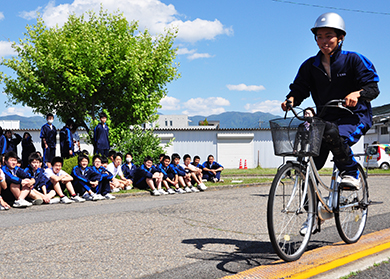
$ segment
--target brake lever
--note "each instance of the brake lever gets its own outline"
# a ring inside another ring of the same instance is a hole
[[[337,105],[338,108],[343,109],[348,111],[349,113],[354,114],[351,110],[344,106],[342,105],[345,104],[345,100],[341,100],[343,101],[339,101]]]

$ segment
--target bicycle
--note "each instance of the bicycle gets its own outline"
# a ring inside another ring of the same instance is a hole
[[[316,118],[300,117],[290,103],[289,108],[293,113],[295,117],[286,119],[287,111],[284,119],[275,119],[270,121],[271,129],[275,152],[276,156],[295,156],[297,160],[284,162],[278,169],[270,189],[267,208],[267,223],[269,236],[273,247],[278,256],[285,261],[294,261],[300,258],[306,249],[312,234],[321,231],[321,222],[334,217],[338,233],[344,242],[348,244],[357,242],[363,233],[367,220],[369,202],[368,197],[368,187],[366,175],[360,164],[358,165],[360,186],[356,189],[342,189],[338,187],[341,180],[340,173],[334,164],[330,187],[322,181],[314,163],[313,157],[318,156],[324,130],[324,122]],[[349,110],[343,106],[343,100],[331,100],[324,107],[336,107]],[[307,222],[307,233],[301,234],[302,225]],[[328,196],[322,195],[319,185],[328,192]],[[306,134],[301,136],[302,130],[306,130]],[[317,226],[314,231],[315,221]],[[327,109],[323,108],[322,113]]]

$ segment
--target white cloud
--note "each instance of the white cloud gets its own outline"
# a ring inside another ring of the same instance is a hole
[[[4,19],[4,15],[3,12],[0,12],[0,20]]]
[[[231,84],[227,85],[227,87],[229,90],[238,91],[258,91],[265,90],[265,87],[262,85],[244,85],[246,84],[230,85]]]
[[[254,112],[259,112],[257,111],[268,113],[276,114],[280,114],[281,112],[281,105],[282,101],[274,100],[267,100],[262,102],[256,103],[249,103],[245,105],[245,109],[253,113]]]
[[[230,102],[226,99],[221,97],[210,97],[205,99],[203,98],[192,98],[183,104],[183,107],[187,109],[182,113],[190,116],[197,115],[203,115],[207,116],[213,114],[218,114],[222,113],[226,111],[224,107],[226,106],[230,106]]]
[[[42,9],[42,8],[40,5],[37,9],[30,11],[23,11],[19,13],[19,16],[27,20],[29,20],[33,19],[37,17],[37,13],[41,11]]]
[[[29,107],[8,107],[6,110],[1,113],[1,116],[13,115],[26,116],[30,116],[34,115],[31,108]]]
[[[202,58],[208,58],[215,57],[207,53],[199,53],[195,52],[198,50],[194,49],[190,50],[186,48],[179,48],[178,52],[176,53],[179,55],[188,55],[187,58],[187,59],[192,60]]]
[[[160,101],[160,105],[162,106],[161,110],[179,110],[180,108],[180,100],[176,98],[168,96],[166,96]]]
[[[42,16],[44,20],[49,27],[54,27],[57,23],[60,27],[67,19],[70,13],[74,13],[78,15],[90,10],[99,11],[101,5],[110,12],[121,11],[129,21],[138,20],[141,29],[147,28],[152,34],[159,33],[163,33],[166,28],[174,26],[179,28],[177,39],[189,42],[195,42],[201,40],[210,40],[219,35],[230,35],[234,33],[232,27],[227,28],[218,20],[211,21],[198,18],[192,21],[188,20],[184,21],[180,19],[180,15],[172,4],[167,5],[159,0],[118,0],[114,1],[110,0],[74,0],[72,3],[55,5],[55,1],[50,1],[47,6],[41,9]],[[32,16],[36,18],[36,12],[41,7],[34,11],[24,11],[20,15],[28,18]]]
[[[17,55],[12,47],[12,42],[4,41],[0,41],[0,57],[4,56],[15,55]]]

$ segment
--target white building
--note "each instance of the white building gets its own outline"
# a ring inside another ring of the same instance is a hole
[[[389,132],[390,128],[390,104],[389,104],[373,108],[373,125],[370,130],[366,134],[364,140],[364,145],[367,146],[373,143],[382,143],[386,144],[390,143],[390,136]]]

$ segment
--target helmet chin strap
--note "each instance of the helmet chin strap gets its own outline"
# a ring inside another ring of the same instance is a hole
[[[343,44],[343,40],[341,40],[338,44],[337,48],[334,49],[330,54],[330,56],[334,54],[339,48],[340,50]]]

